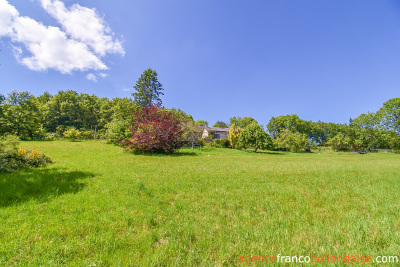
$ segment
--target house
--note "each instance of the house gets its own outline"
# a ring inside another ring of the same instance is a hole
[[[230,128],[212,127],[205,126],[203,130],[202,137],[203,138],[209,137],[210,135],[213,139],[217,139],[228,138],[228,133],[230,129]]]

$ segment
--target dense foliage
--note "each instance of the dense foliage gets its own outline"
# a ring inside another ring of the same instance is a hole
[[[20,92],[14,91],[5,96],[0,94],[0,136],[7,134],[15,135],[24,140],[53,140],[59,138],[68,138],[72,140],[102,138],[116,144],[122,140],[131,138],[131,131],[127,128],[135,124],[134,113],[145,103],[161,103],[159,97],[162,93],[162,86],[158,81],[156,71],[146,70],[139,79],[136,86],[135,100],[128,98],[119,98],[109,99],[72,91],[60,91],[56,94],[52,95],[46,92],[36,97],[28,92]],[[306,121],[294,114],[272,117],[267,126],[268,133],[272,136],[275,149],[294,151],[308,151],[311,144],[318,146],[329,146],[338,151],[369,151],[379,149],[400,150],[400,98],[394,98],[385,102],[377,112],[368,112],[350,120],[348,124]],[[199,139],[204,126],[209,124],[204,120],[194,121],[192,117],[179,110],[169,110],[179,122],[183,133],[181,141],[193,145],[200,143]],[[229,124],[244,130],[257,121],[250,117],[232,117]],[[243,148],[243,141],[246,147],[251,147],[256,150],[261,146],[255,146],[247,141],[248,137],[242,137],[242,142],[240,146],[238,132],[231,132],[230,147]],[[227,123],[219,121],[213,125],[219,127],[228,127]],[[259,128],[251,128],[256,131],[251,135],[258,135]],[[214,137],[211,133],[208,141],[211,142]],[[249,135],[249,129],[244,135]],[[298,142],[302,143],[299,149]]]
[[[47,92],[37,97],[34,96],[28,92],[18,92],[14,91],[10,93],[5,97],[0,94],[0,135],[9,134],[16,135],[23,140],[36,139],[52,139],[65,137],[64,134],[69,129],[74,128],[80,132],[75,134],[85,139],[102,138],[108,138],[111,142],[115,142],[125,137],[125,131],[132,118],[137,106],[132,99],[126,98],[117,98],[110,100],[106,98],[100,98],[94,95],[90,95],[69,90],[70,91],[60,91],[54,96]],[[114,127],[118,125],[122,127]]]
[[[134,152],[151,153],[166,153],[171,154],[184,145],[182,138],[184,133],[181,127],[180,121],[176,118],[174,113],[164,109],[159,106],[152,106],[148,107],[141,107],[134,115],[134,124],[128,128],[131,133],[131,137],[120,142],[123,148]]]
[[[283,132],[288,136],[292,133],[298,133],[306,136],[313,143],[320,146],[331,146],[333,150],[370,151],[376,149],[393,149],[398,150],[398,145],[400,142],[400,138],[397,133],[396,123],[397,109],[400,115],[400,107],[392,103],[396,103],[395,98],[383,104],[385,105],[376,113],[372,113],[362,114],[355,119],[351,119],[349,124],[342,124],[306,121],[301,119],[296,115],[289,115],[274,117],[270,120],[267,126],[270,133],[275,139],[275,144],[278,144],[278,148],[292,151],[297,150],[295,146],[290,145],[291,142],[284,144],[282,139],[278,136]]]

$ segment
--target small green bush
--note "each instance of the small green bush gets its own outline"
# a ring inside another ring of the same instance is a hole
[[[82,131],[81,129],[81,138],[84,139],[88,140],[90,139],[94,139],[94,130],[87,130],[83,129]]]
[[[103,135],[107,140],[110,143],[118,144],[120,140],[126,139],[130,137],[130,132],[127,126],[131,123],[129,121],[119,120],[114,120],[112,121],[106,125],[106,131]]]
[[[208,136],[204,138],[201,139],[204,141],[204,145],[212,146],[213,142],[213,137],[209,135],[210,136]]]
[[[228,148],[230,147],[230,143],[228,139],[227,138],[223,138],[221,139],[215,139],[213,144],[212,145],[213,147],[220,148]]]
[[[75,141],[75,140],[80,138],[81,136],[81,132],[77,129],[74,127],[72,127],[70,128],[63,133],[64,137],[70,139],[71,141]]]
[[[60,125],[56,127],[56,135],[60,138],[62,138],[65,130],[66,130],[66,127],[62,125]]]
[[[23,168],[35,167],[44,166],[52,162],[50,158],[49,158],[39,151],[34,149],[32,150],[27,150],[19,147],[20,143],[19,137],[9,135],[4,138],[0,139],[0,172],[11,172]]]
[[[207,145],[206,144],[205,140],[201,138],[199,138],[196,142],[196,144],[203,146]]]
[[[52,141],[58,139],[59,136],[55,133],[53,133],[49,132],[51,133],[46,133],[45,138],[44,136],[44,140],[48,141]]]

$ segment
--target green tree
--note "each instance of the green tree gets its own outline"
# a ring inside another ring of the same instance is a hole
[[[105,136],[109,142],[114,143],[118,143],[119,141],[128,137],[130,133],[127,126],[133,126],[134,122],[133,118],[135,113],[138,109],[138,107],[132,99],[128,98],[115,98],[111,101],[103,101],[100,113],[101,113],[100,124],[104,125],[106,131]]]
[[[66,91],[60,91],[55,95],[45,104],[44,111],[44,122],[45,128],[52,132],[54,132],[58,126],[62,125],[71,127],[82,128],[83,126],[83,122],[82,117],[84,112],[80,104],[81,98],[77,92],[72,90]]]
[[[31,138],[34,137],[40,127],[39,122],[39,114],[35,99],[33,95],[26,91],[22,92],[12,91],[7,97],[3,106],[4,125],[7,132],[18,136],[23,139]]]
[[[80,120],[84,129],[90,129],[94,130],[99,125],[100,121],[100,117],[101,113],[100,113],[102,102],[97,96],[93,95],[83,94],[79,94],[79,108],[82,113],[81,116]]]
[[[291,115],[287,115],[275,117],[272,117],[269,122],[267,126],[268,130],[271,135],[275,137],[278,134],[285,129],[287,129],[291,131],[291,132],[295,132],[299,131],[299,127],[301,120],[297,115],[293,114]]]
[[[195,125],[198,126],[204,126],[208,125],[208,122],[205,120],[197,120],[196,122],[195,120]]]
[[[352,149],[358,151],[369,150],[377,149],[378,147],[382,142],[384,135],[382,134],[383,132],[377,129],[354,127],[350,127],[348,131],[347,130],[347,134],[351,139],[351,143]]]
[[[359,115],[359,116],[352,120],[351,121],[350,125],[356,127],[366,129],[378,129],[380,125],[379,124],[380,118],[379,120],[380,115],[379,117],[380,114],[369,112],[366,114],[363,113]]]
[[[385,140],[387,145],[387,148],[393,149],[398,152],[399,150],[400,152],[400,136],[396,135],[398,134],[393,134],[387,135],[387,139]]]
[[[39,119],[40,123],[42,126],[47,124],[45,116],[46,112],[47,105],[53,96],[48,92],[46,92],[41,95],[37,97],[35,99],[38,110],[39,115]]]
[[[384,126],[385,130],[391,130],[400,133],[400,98],[394,98],[389,100],[384,103],[382,108],[378,111],[378,113],[381,117],[382,121],[382,125]]]
[[[327,145],[329,146],[335,151],[349,150],[351,146],[352,142],[351,138],[350,138],[342,133],[338,133],[335,137],[331,138],[327,141]]]
[[[192,149],[194,149],[194,145],[197,144],[201,136],[202,132],[202,128],[196,125],[193,119],[192,120],[190,115],[190,118],[183,118],[179,119],[183,133],[182,138],[185,143],[189,143],[192,145]]]
[[[149,107],[153,105],[162,104],[160,97],[160,95],[163,95],[163,90],[162,85],[158,80],[158,75],[156,71],[149,68],[149,69],[145,70],[139,79],[134,87],[135,91],[132,95],[134,97],[134,101],[141,107]]]
[[[234,117],[230,118],[230,125],[235,124],[237,127],[244,128],[251,123],[257,120],[253,119],[255,118],[249,117],[242,117],[244,118],[238,117]]]
[[[312,145],[311,144],[311,140],[309,139],[308,138],[306,134],[298,132],[293,132],[288,129],[283,129],[276,137],[275,142],[279,149],[282,149],[288,151],[295,152],[299,152],[303,150],[305,151],[309,151]]]
[[[255,153],[259,149],[264,149],[268,147],[270,145],[271,141],[269,136],[257,122],[252,122],[245,128],[243,130],[240,135],[239,140],[239,145],[242,147],[251,147],[255,149]]]
[[[181,129],[183,133],[181,139],[182,137],[182,141],[186,144],[191,144],[192,148],[193,149],[194,149],[194,145],[197,144],[202,132],[202,128],[197,126],[192,116],[179,109],[160,109],[159,112],[169,112],[173,114],[176,120],[177,119],[180,123]]]
[[[229,127],[225,122],[221,121],[217,121],[213,126],[213,127],[228,128]]]
[[[297,115],[293,114],[289,115],[274,117],[272,117],[267,126],[269,132],[272,136],[276,137],[281,132],[286,129],[294,133],[297,132],[304,134],[316,144],[322,145],[329,139],[333,137],[339,133],[344,131],[347,127],[347,125],[343,124],[328,123],[319,121],[317,122],[308,121],[300,119]]]

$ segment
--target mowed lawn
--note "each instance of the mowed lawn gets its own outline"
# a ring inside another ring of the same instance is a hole
[[[228,266],[238,264],[239,256],[258,255],[351,255],[400,255],[400,155],[392,153],[353,154],[349,153],[298,154],[284,153],[256,153],[226,149],[183,150],[172,156],[152,155],[135,155],[123,152],[121,148],[98,141],[71,142],[65,141],[48,142],[23,142],[22,147],[39,149],[56,162],[50,166],[8,174],[0,174],[0,265],[20,265],[33,266],[46,265],[91,266]]]

